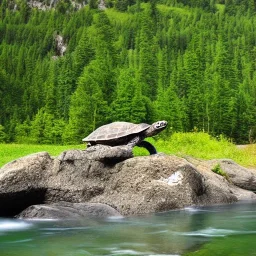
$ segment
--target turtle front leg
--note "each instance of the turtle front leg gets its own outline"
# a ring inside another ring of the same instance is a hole
[[[131,140],[127,143],[127,145],[133,147],[141,143],[142,140],[140,136],[137,136]]]
[[[149,155],[157,154],[156,148],[149,142],[147,141],[141,141],[137,146],[146,148],[149,152],[151,154]]]

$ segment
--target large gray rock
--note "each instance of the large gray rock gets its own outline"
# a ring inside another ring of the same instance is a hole
[[[216,160],[212,160],[208,161],[209,167],[213,168],[218,164],[219,164],[221,168],[228,176],[231,182],[235,185],[241,188],[253,191],[256,191],[256,171],[251,169],[245,168],[239,165],[232,160],[230,159],[220,159]]]
[[[248,190],[235,185],[229,177],[227,181],[226,177],[217,174],[212,171],[212,169],[218,164],[220,160],[205,161],[196,159],[189,157],[186,159],[204,176],[205,180],[205,184],[209,189],[209,193],[213,194],[208,196],[213,199],[216,198],[221,197],[221,196],[225,197],[225,195],[230,193],[238,199],[236,200],[248,200],[255,199],[256,195],[252,192]],[[251,172],[250,168],[247,172]],[[225,198],[221,199],[225,202]],[[254,175],[256,178],[256,171]],[[228,203],[228,198],[227,201]]]
[[[121,213],[126,215],[135,214],[139,214],[151,212],[156,212],[179,208],[190,205],[199,203],[201,197],[205,192],[205,188],[202,175],[195,170],[188,162],[180,158],[176,157],[154,155],[149,157],[138,157],[130,159],[116,165],[115,169],[116,173],[108,178],[105,183],[106,184],[104,193],[97,195],[90,200],[93,202],[102,202],[116,207]]]
[[[18,213],[27,207],[33,204],[39,203],[44,201],[44,197],[47,189],[48,171],[52,168],[53,160],[47,152],[40,152],[42,153],[33,154],[19,159],[11,162],[7,164],[0,169],[0,216],[12,216]]]
[[[111,207],[107,205],[99,203],[79,203],[57,202],[59,203],[46,204],[34,205],[30,206],[15,217],[20,218],[27,218],[32,219],[30,218],[45,219],[75,219],[84,217],[91,218],[99,218],[114,217],[112,216],[119,217],[123,217],[120,213]]]
[[[169,210],[194,205],[205,205],[235,202],[240,199],[255,199],[255,193],[237,187],[223,177],[212,172],[208,163],[201,161],[192,161],[174,156],[158,155],[131,158],[132,154],[131,148],[127,147],[93,147],[88,150],[72,150],[64,152],[58,157],[52,159],[47,152],[35,154],[19,159],[4,166],[0,171],[0,204],[5,206],[0,208],[0,216],[13,216],[18,214],[30,205],[54,203],[64,201],[71,203],[101,203],[111,206],[123,215],[139,214]]]

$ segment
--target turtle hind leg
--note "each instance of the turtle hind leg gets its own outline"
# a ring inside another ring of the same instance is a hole
[[[157,154],[156,148],[149,142],[147,141],[143,141],[141,142],[136,146],[147,148],[146,149],[149,151],[150,155]]]

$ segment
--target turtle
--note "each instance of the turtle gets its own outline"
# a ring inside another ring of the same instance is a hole
[[[93,146],[98,144],[112,146],[128,145],[132,147],[137,146],[146,148],[150,154],[156,154],[157,152],[154,146],[150,143],[143,140],[147,137],[150,137],[155,135],[165,129],[167,125],[167,121],[157,121],[151,125],[144,123],[136,124],[128,122],[113,122],[109,124],[104,125],[98,128],[82,140],[83,142],[87,142],[87,147]]]

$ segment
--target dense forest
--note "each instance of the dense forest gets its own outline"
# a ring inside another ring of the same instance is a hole
[[[169,135],[176,131],[203,131],[215,136],[223,135],[238,143],[248,142],[248,135],[251,128],[256,126],[256,0],[250,0],[164,0],[160,1],[120,0],[106,0],[104,8],[98,8],[98,1],[92,0],[80,8],[75,8],[69,0],[59,0],[55,6],[44,10],[32,8],[26,0],[0,0],[0,142],[35,143],[80,143],[82,139],[100,125],[114,121],[151,122],[164,119],[169,123],[165,136]],[[62,38],[66,48],[63,54],[58,50],[56,38]]]

